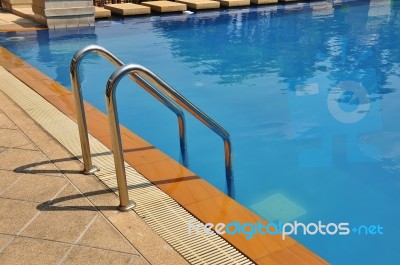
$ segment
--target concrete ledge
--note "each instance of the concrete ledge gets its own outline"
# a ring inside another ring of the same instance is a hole
[[[32,0],[1,0],[2,4],[2,10],[5,11],[11,12],[14,8],[19,8],[30,7],[32,4]]]
[[[35,17],[31,7],[27,8],[28,7],[15,7],[12,9],[12,13],[20,17],[32,20],[33,22]]]
[[[40,15],[36,14],[35,15],[35,21],[44,25],[51,29],[56,28],[66,28],[81,27],[85,27],[94,25],[95,21],[94,20],[94,15],[73,16],[67,17],[68,18],[62,16],[58,17],[50,17],[46,18]]]
[[[32,10],[34,14],[35,15],[39,15],[44,16],[45,14],[45,10],[44,6],[34,5],[32,5]]]
[[[265,4],[271,4],[278,3],[278,0],[251,0],[251,3],[254,4],[260,5]]]
[[[111,17],[111,11],[100,7],[95,7],[95,18],[107,18]]]
[[[42,27],[31,19],[21,18],[21,17],[11,13],[7,13],[3,11],[0,10],[0,32],[7,32],[28,31],[33,31],[45,29]]]
[[[220,2],[221,6],[228,7],[234,7],[245,6],[249,6],[250,4],[250,0],[217,0]]]
[[[70,16],[74,16],[87,15],[94,14],[94,7],[92,6],[90,7],[80,7],[60,8],[48,8],[44,9],[44,12],[47,18],[51,17]]]
[[[3,3],[10,3],[12,5],[30,5],[32,4],[32,0],[2,0]]]
[[[163,13],[166,12],[174,12],[183,11],[187,10],[187,6],[185,4],[172,2],[170,1],[150,1],[146,2],[142,2],[143,5],[150,7],[152,11]]]
[[[176,2],[186,4],[189,9],[201,10],[202,9],[215,9],[220,7],[220,3],[216,1],[204,0],[176,0]]]
[[[104,6],[104,8],[109,10],[114,14],[123,15],[121,16],[135,15],[150,14],[151,12],[150,8],[145,6],[129,3],[124,3],[120,4],[109,4]]]
[[[95,9],[92,1],[86,0],[67,1],[65,0],[33,0],[32,9],[35,16],[35,21],[50,28],[60,28],[81,27],[90,26],[94,25],[95,13]]]

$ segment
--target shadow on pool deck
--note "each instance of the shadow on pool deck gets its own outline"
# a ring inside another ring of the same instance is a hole
[[[14,14],[13,14],[0,10],[0,32],[8,32],[21,31],[25,31],[36,30],[45,29],[44,27],[37,23],[29,19],[20,17]]]
[[[0,264],[163,264],[167,261],[171,264],[188,264],[185,260],[142,221],[134,211],[122,213],[115,209],[119,202],[117,196],[94,176],[81,175],[80,170],[83,165],[29,117],[4,94],[0,91],[0,238]]]

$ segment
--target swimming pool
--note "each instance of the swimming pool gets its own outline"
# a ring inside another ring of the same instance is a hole
[[[0,34],[0,43],[64,85],[69,87],[69,62],[75,51],[88,44],[99,44],[109,49],[126,62],[139,63],[151,69],[203,110],[229,131],[232,137],[234,156],[234,169],[238,201],[270,220],[310,222],[349,222],[354,226],[379,224],[384,227],[384,235],[359,236],[352,233],[347,236],[296,236],[295,238],[333,264],[397,264],[400,260],[400,253],[395,251],[396,240],[400,235],[396,220],[400,217],[399,196],[400,128],[397,121],[400,74],[400,33],[399,1],[358,1],[336,5],[333,9],[287,6],[285,10],[268,7],[157,17],[98,22],[93,29]],[[173,157],[179,160],[179,146],[175,115],[127,80],[118,92],[120,119],[122,123]],[[191,169],[220,189],[225,191],[225,184],[222,143],[219,138],[198,122],[188,117],[188,149]],[[105,112],[103,91],[106,80],[114,68],[107,62],[92,55],[82,66],[84,98]],[[24,40],[8,38],[18,36]]]

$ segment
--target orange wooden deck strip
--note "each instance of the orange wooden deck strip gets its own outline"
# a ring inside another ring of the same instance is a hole
[[[162,152],[121,125],[125,160],[139,172],[169,195],[196,217],[206,223],[210,222],[215,224],[220,222],[227,223],[237,221],[243,223],[247,222],[254,223],[261,221],[265,223],[269,223],[230,198]],[[225,235],[222,236],[245,255],[258,264],[290,264],[301,265],[328,264],[327,262],[291,238],[282,240],[280,235],[265,235],[257,234],[248,241],[245,234]],[[28,64],[4,48],[0,46],[0,65],[6,69],[30,87],[65,114],[76,121],[75,110],[72,93],[61,85]],[[89,104],[85,103],[86,114],[89,132],[111,150],[111,142],[108,130],[108,122],[105,115]]]

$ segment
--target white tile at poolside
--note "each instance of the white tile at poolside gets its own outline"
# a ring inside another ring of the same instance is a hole
[[[282,221],[283,223],[293,221],[307,213],[305,210],[294,202],[289,199],[281,193],[277,193],[262,200],[250,206],[250,208],[267,220],[276,221]]]

